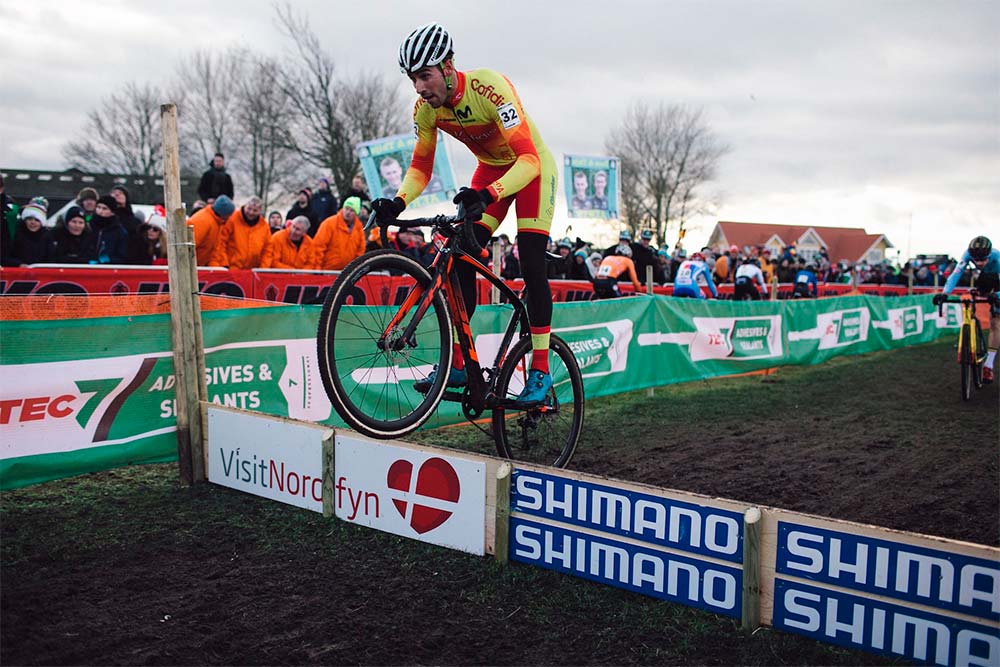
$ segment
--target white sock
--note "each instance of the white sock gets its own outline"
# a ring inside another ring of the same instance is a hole
[[[989,349],[985,362],[985,366],[992,369],[994,364],[994,361],[998,350],[993,349]]]

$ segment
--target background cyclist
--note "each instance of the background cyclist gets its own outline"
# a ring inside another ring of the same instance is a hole
[[[735,275],[734,300],[761,300],[761,294],[767,296],[767,285],[760,267],[759,259],[751,258],[738,267]],[[756,286],[760,285],[760,291]]]
[[[818,280],[815,271],[817,266],[810,261],[804,268],[799,270],[794,277],[793,298],[817,298],[818,294]]]
[[[394,199],[376,199],[371,205],[381,221],[392,220],[425,189],[432,175],[438,128],[456,138],[471,150],[479,161],[469,188],[462,188],[453,201],[464,206],[468,219],[476,220],[475,235],[484,248],[512,204],[516,204],[519,255],[530,322],[533,354],[529,376],[516,402],[524,405],[542,401],[552,385],[548,362],[552,299],[546,273],[545,252],[554,211],[557,185],[557,166],[533,122],[525,113],[515,89],[507,78],[492,70],[480,69],[463,72],[454,68],[452,38],[442,26],[432,22],[413,31],[400,45],[398,62],[402,72],[410,78],[419,97],[414,106],[413,119],[417,139],[410,165]],[[464,301],[470,318],[476,307],[475,272],[461,261],[457,267]],[[467,384],[463,360],[456,351],[447,384],[454,387]],[[414,384],[418,390],[428,391],[433,378]]]
[[[678,297],[695,298],[702,299],[706,298],[700,287],[701,282],[707,284],[714,298],[718,298],[718,291],[713,281],[704,256],[701,252],[694,253],[678,267],[677,273],[674,283],[673,296]]]
[[[977,236],[972,240],[955,269],[949,277],[941,293],[934,295],[933,302],[937,306],[955,289],[970,262],[981,272],[974,286],[980,294],[992,299],[988,347],[988,352],[983,369],[983,382],[993,382],[993,369],[998,347],[1000,347],[1000,301],[996,294],[1000,288],[1000,250],[994,249],[989,238],[982,236]]]
[[[599,299],[620,297],[621,295],[618,285],[619,280],[630,279],[637,295],[642,293],[642,287],[638,279],[635,265],[632,258],[632,250],[629,244],[616,246],[614,253],[608,255],[603,258],[594,277],[594,292]]]

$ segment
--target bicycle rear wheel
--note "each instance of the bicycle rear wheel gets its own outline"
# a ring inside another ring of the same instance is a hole
[[[970,337],[971,333],[969,325],[962,326],[960,341],[960,350],[959,354],[961,369],[961,395],[963,400],[967,401],[971,399],[974,369],[974,361],[971,349]]]
[[[350,263],[341,273],[327,294],[320,316],[317,334],[317,348],[320,373],[326,393],[337,412],[349,426],[363,434],[377,438],[398,438],[411,433],[426,421],[441,400],[449,373],[438,373],[426,396],[413,389],[412,382],[427,377],[435,365],[443,369],[450,369],[452,353],[450,316],[441,293],[435,296],[410,341],[402,341],[401,337],[417,311],[416,304],[405,300],[415,289],[422,293],[431,283],[429,272],[412,259],[387,249],[364,255]],[[383,346],[378,341],[389,330]]]
[[[493,409],[492,424],[498,453],[503,457],[534,463],[559,467],[566,467],[574,456],[582,428],[584,413],[584,393],[582,376],[574,354],[567,344],[558,336],[552,335],[550,339],[549,362],[553,385],[546,400],[540,405],[527,409],[508,407]],[[530,369],[532,352],[530,336],[524,336],[515,343],[502,366],[496,384],[497,395],[503,400],[510,401],[521,392]]]
[[[973,378],[976,389],[981,389],[983,386],[983,378],[982,378],[984,362],[986,357],[987,345],[981,326],[977,319],[974,324],[975,328],[976,353],[970,356],[973,362]]]

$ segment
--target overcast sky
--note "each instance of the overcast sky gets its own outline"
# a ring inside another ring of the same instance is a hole
[[[307,15],[344,72],[361,69],[399,78],[405,99],[411,95],[394,62],[399,42],[415,26],[437,19],[453,33],[458,68],[490,67],[509,76],[552,152],[603,155],[605,138],[634,100],[702,107],[709,126],[733,150],[722,160],[716,184],[722,203],[715,215],[697,220],[686,245],[701,244],[717,220],[852,226],[886,234],[902,253],[944,251],[957,255],[973,235],[1000,231],[1000,6],[996,0],[920,2],[847,0],[755,1],[737,0],[618,2],[512,0],[496,5],[446,0],[429,3],[308,0],[293,5]],[[259,0],[100,0],[0,0],[2,94],[0,98],[0,166],[35,169],[64,169],[61,147],[81,133],[87,112],[126,81],[163,83],[173,77],[177,62],[194,50],[243,43],[278,55],[289,46],[275,27],[273,3]],[[469,180],[472,164],[458,147],[452,150],[459,182]],[[552,234],[562,237],[569,220],[557,216]],[[574,222],[574,236],[585,228]]]

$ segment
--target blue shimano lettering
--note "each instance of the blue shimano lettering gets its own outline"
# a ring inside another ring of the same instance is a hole
[[[513,517],[510,524],[510,559],[515,560],[658,598],[701,608],[732,617],[740,617],[742,601],[742,569],[700,560],[578,531]]]
[[[519,470],[514,473],[512,493],[512,511],[571,524],[614,535],[627,537],[661,547],[668,547],[738,563],[742,562],[743,523],[741,514],[617,488],[549,474]]]
[[[780,521],[778,525],[778,540],[776,572],[935,607],[944,610],[956,611],[995,621],[1000,619],[1000,563],[944,551]]]

